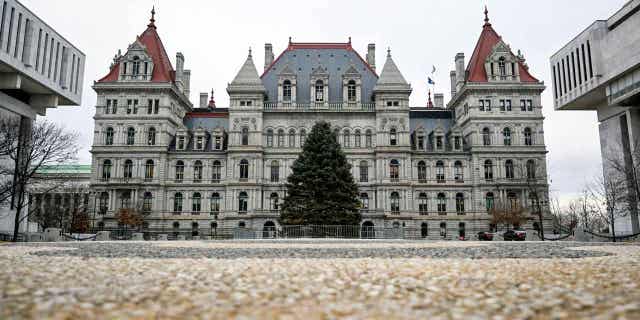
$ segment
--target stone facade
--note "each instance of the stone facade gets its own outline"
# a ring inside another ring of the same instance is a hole
[[[487,20],[467,71],[461,54],[456,61],[457,71],[452,73],[454,97],[446,107],[440,93],[425,107],[411,107],[409,101],[412,89],[395,63],[389,49],[379,76],[375,64],[375,45],[369,44],[365,60],[348,43],[301,43],[289,41],[287,49],[274,59],[271,44],[266,44],[264,72],[259,76],[250,51],[238,74],[228,86],[229,108],[217,108],[212,95],[201,94],[199,107],[194,108],[189,101],[189,81],[182,54],[176,56],[176,71],[169,64],[158,71],[158,66],[169,61],[152,20],[147,29],[129,48],[125,55],[116,55],[109,74],[94,85],[97,95],[91,186],[98,198],[99,218],[108,227],[116,227],[114,216],[119,208],[142,205],[148,227],[167,229],[241,227],[260,229],[278,225],[279,205],[286,194],[285,181],[311,127],[319,120],[330,121],[352,166],[352,173],[360,188],[364,226],[419,228],[424,238],[449,239],[490,229],[487,203],[507,200],[529,207],[529,191],[538,189],[542,203],[548,198],[540,95],[545,85],[530,75],[521,55],[515,55],[499,38]],[[487,64],[485,79],[473,79],[469,68]],[[527,227],[537,223],[529,209]],[[489,129],[490,144],[485,145],[483,131]],[[518,171],[533,162],[533,172]]]

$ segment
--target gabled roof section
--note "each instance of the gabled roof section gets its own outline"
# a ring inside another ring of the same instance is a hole
[[[384,65],[380,76],[375,86],[374,90],[389,89],[410,89],[410,86],[402,74],[393,60],[389,49],[387,52],[387,58]]]
[[[258,73],[252,58],[252,53],[250,48],[249,53],[246,60],[233,80],[228,86],[228,90],[238,89],[251,90],[265,91],[264,85],[258,75]]]
[[[147,53],[152,58],[154,66],[151,82],[175,82],[175,71],[172,66],[164,46],[157,32],[157,28],[155,24],[155,9],[153,9],[151,18],[146,30],[142,34],[137,37],[137,41],[146,48]],[[113,65],[109,73],[97,82],[113,82],[118,80],[120,65],[119,61]]]
[[[488,82],[488,80],[485,68],[485,61],[492,53],[496,45],[502,41],[502,39],[493,28],[491,23],[489,22],[488,11],[485,6],[485,23],[479,38],[466,70],[467,78],[467,82]],[[521,82],[539,82],[539,80],[532,76],[522,62],[518,62],[520,78]]]

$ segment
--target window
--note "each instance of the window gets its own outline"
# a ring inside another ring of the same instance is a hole
[[[367,130],[365,134],[365,145],[367,148],[371,148],[372,146],[372,134],[371,130]]]
[[[219,193],[215,192],[213,193],[212,193],[210,201],[210,211],[212,215],[219,213],[220,209],[220,197]]]
[[[484,146],[488,146],[491,145],[491,134],[490,129],[485,127],[484,129],[483,127],[482,134],[483,144]]]
[[[515,210],[519,207],[517,194],[514,192],[508,192],[507,195],[508,202],[511,210]]]
[[[288,144],[290,148],[296,147],[295,146],[295,130],[291,129],[289,132],[288,140]]]
[[[214,146],[215,150],[222,150],[222,136],[218,135],[214,137]]]
[[[106,114],[113,113],[111,114],[116,114],[117,112],[117,104],[118,100],[108,99],[106,101],[106,106],[104,112]]]
[[[419,150],[424,150],[424,142],[425,138],[422,132],[418,134],[417,139],[417,143],[416,143],[418,151]]]
[[[155,99],[154,102],[154,114],[158,114],[159,112],[159,104],[160,100],[159,99]]]
[[[526,111],[526,100],[520,100],[520,107],[521,111]]]
[[[152,127],[151,127],[148,132],[148,145],[155,145],[156,141],[156,129]]]
[[[359,148],[361,147],[361,132],[360,130],[356,130],[354,134],[354,147]]]
[[[444,147],[443,138],[442,136],[437,136],[435,137],[436,143],[436,149],[439,150],[443,150]]]
[[[204,150],[204,137],[202,136],[197,136],[196,139],[196,144],[195,149],[198,150]]]
[[[390,145],[393,146],[397,145],[397,132],[395,128],[392,128],[390,131]]]
[[[421,225],[421,237],[423,238],[427,238],[428,236],[428,224],[427,222],[423,222]]]
[[[480,100],[479,101],[480,105],[479,106],[479,110],[481,111],[485,111],[487,112],[491,111],[491,100],[488,100],[482,99]]]
[[[280,169],[279,162],[274,160],[274,161],[271,162],[271,182],[279,182],[279,175]]]
[[[127,139],[126,144],[129,145],[134,145],[135,141],[135,130],[133,127],[129,127],[127,131]]]
[[[393,106],[394,107],[398,107],[399,105],[399,101],[387,101],[387,106],[389,107]]]
[[[508,179],[513,179],[515,178],[514,171],[514,164],[512,160],[506,160],[505,163],[505,178]]]
[[[127,190],[128,191],[123,191],[121,194],[121,207],[119,208],[127,209],[131,208],[131,191]]]
[[[109,159],[105,160],[104,160],[103,164],[102,177],[103,180],[109,180],[111,176],[111,170],[112,164],[111,160],[107,160]]]
[[[456,182],[462,182],[464,181],[463,166],[461,161],[456,161],[454,164],[454,178]]]
[[[221,165],[220,161],[215,160],[213,163],[212,168],[212,181],[216,183],[221,181]]]
[[[193,194],[192,199],[192,214],[197,215],[200,213],[201,209],[201,194],[197,192]]]
[[[456,196],[456,212],[459,214],[464,214],[465,210],[464,201],[464,197],[463,193],[457,193]]]
[[[174,205],[173,209],[174,213],[178,213],[182,211],[183,202],[183,198],[181,193],[175,193],[174,198]]]
[[[367,161],[361,161],[360,164],[360,182],[368,182],[368,170],[369,170]]]
[[[292,85],[290,80],[285,80],[283,83],[283,101],[288,102],[290,102],[292,99]]]
[[[318,102],[323,102],[324,100],[324,84],[322,80],[317,80],[315,84],[315,101]]]
[[[445,181],[445,172],[444,163],[441,161],[437,161],[436,164],[436,181],[439,183],[444,183]]]
[[[238,211],[241,213],[246,213],[248,209],[248,196],[246,192],[240,192],[238,198]]]
[[[273,130],[268,128],[266,136],[266,141],[267,147],[273,147]]]
[[[368,210],[369,208],[369,198],[367,193],[361,193],[360,196],[361,209],[364,210]]]
[[[458,227],[459,237],[464,238],[465,238],[466,234],[466,227],[464,222],[459,222]]]
[[[486,209],[488,212],[492,210],[494,207],[494,194],[491,192],[487,192],[485,196],[485,201]]]
[[[133,58],[132,67],[132,74],[135,76],[139,74],[140,72],[140,60],[138,56],[134,56]]]
[[[152,160],[147,160],[145,166],[145,179],[146,181],[150,181],[153,179],[154,175],[154,161]]]
[[[484,163],[484,172],[485,180],[493,180],[493,168],[492,161],[490,160],[486,160]]]
[[[418,179],[420,183],[426,183],[427,181],[427,167],[425,162],[424,161],[420,161],[418,164]]]
[[[503,81],[506,77],[506,68],[505,59],[504,57],[500,57],[498,61],[498,71],[501,78]]]
[[[345,148],[349,148],[351,145],[350,140],[350,132],[349,130],[345,130],[343,133],[343,145]]]
[[[183,136],[179,136],[177,139],[177,149],[180,150],[184,150],[185,148],[185,137]]]
[[[393,181],[398,181],[399,179],[399,164],[398,160],[394,159],[390,161],[390,179]]]
[[[280,129],[279,131],[278,129],[278,147],[284,147],[284,130]]]
[[[441,222],[440,225],[440,235],[442,238],[446,238],[447,234],[447,229],[446,222]]]
[[[271,193],[270,198],[270,210],[275,211],[279,210],[279,198],[278,194],[274,192],[275,193]]]
[[[106,130],[105,139],[105,145],[113,145],[114,137],[114,130],[112,127],[108,127]]]
[[[194,163],[193,180],[195,182],[201,182],[203,177],[203,165],[201,161],[199,160],[198,160]]]
[[[398,193],[396,192],[392,192],[390,198],[391,212],[395,214],[398,214],[400,211],[400,198]]]
[[[455,136],[454,139],[454,149],[456,150],[460,150],[462,146],[462,144],[461,137],[457,136]]]
[[[437,210],[439,214],[446,214],[447,209],[446,208],[446,195],[443,193],[438,193],[437,198]]]
[[[536,168],[535,161],[533,160],[528,160],[526,164],[526,168],[527,178],[530,179],[535,179],[536,177]]]
[[[133,167],[133,163],[132,160],[126,159],[123,166],[123,178],[127,179],[132,178]]]
[[[531,111],[529,112],[533,111],[533,109],[532,100],[526,100],[526,105],[527,111]]]
[[[249,132],[248,128],[244,127],[241,132],[241,143],[244,147],[245,146],[249,145]]]
[[[348,82],[347,89],[348,102],[356,102],[356,83],[353,79]]]
[[[532,132],[533,131],[529,128],[525,128],[524,131],[524,142],[526,146],[530,146],[533,145]]]
[[[152,114],[153,112],[153,101],[152,99],[148,99],[147,104],[147,114]]]
[[[510,128],[504,128],[503,131],[503,142],[505,146],[510,146],[511,144],[511,132]]]
[[[506,105],[505,100],[499,100],[500,107],[500,111],[506,111]]]
[[[240,106],[252,106],[252,101],[250,100],[244,100],[240,101]]]
[[[184,162],[179,160],[179,161],[176,162],[175,171],[175,181],[178,182],[182,182],[182,181],[184,177]]]
[[[142,211],[145,213],[150,213],[152,209],[152,200],[153,200],[151,192],[145,192],[143,196],[143,198]]]
[[[248,170],[249,164],[248,160],[244,159],[243,158],[240,162],[239,169],[239,178],[242,180],[247,180],[248,178]]]
[[[506,111],[512,111],[512,101],[510,100],[506,100]]]
[[[306,132],[303,128],[300,132],[300,146],[303,147],[305,143],[306,139]]]
[[[108,209],[109,195],[107,192],[103,192],[100,194],[99,201],[99,213],[105,215]]]
[[[420,193],[418,199],[418,206],[419,214],[422,215],[427,215],[428,213],[428,201],[427,194],[425,193]]]

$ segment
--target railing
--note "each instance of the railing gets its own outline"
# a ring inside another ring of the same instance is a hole
[[[371,112],[375,111],[375,103],[344,103],[340,102],[334,103],[286,103],[264,102],[264,111],[282,111],[305,112],[345,112],[358,111]]]

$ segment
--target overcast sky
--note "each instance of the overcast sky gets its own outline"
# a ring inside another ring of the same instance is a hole
[[[391,47],[394,60],[414,89],[411,99],[412,106],[424,106],[427,94],[426,78],[435,66],[436,90],[445,94],[445,102],[450,98],[449,72],[454,66],[454,57],[457,52],[464,52],[468,61],[480,33],[483,22],[483,5],[488,5],[490,19],[495,29],[514,50],[522,50],[533,75],[549,85],[543,96],[546,144],[549,151],[548,160],[553,192],[565,201],[582,188],[585,182],[601,172],[601,165],[596,116],[594,112],[554,111],[553,107],[549,60],[551,55],[597,19],[606,19],[623,5],[627,0],[538,0],[534,1],[508,0],[441,0],[397,1],[375,0],[350,1],[338,0],[289,1],[221,1],[127,0],[93,1],[80,0],[20,0],[29,8],[87,55],[82,107],[61,107],[47,112],[47,118],[79,132],[83,148],[79,156],[81,163],[91,163],[89,149],[92,141],[96,94],[91,88],[92,83],[106,74],[117,49],[125,50],[146,27],[152,5],[156,6],[156,26],[175,67],[175,53],[179,51],[185,55],[185,68],[192,69],[191,88],[191,101],[197,105],[198,93],[214,89],[218,107],[227,107],[226,84],[231,81],[246,58],[248,48],[253,47],[256,67],[263,68],[264,42],[272,42],[276,56],[286,47],[289,35],[298,42],[346,42],[351,35],[354,48],[364,57],[368,43],[375,43],[378,69],[384,64],[385,48]]]

